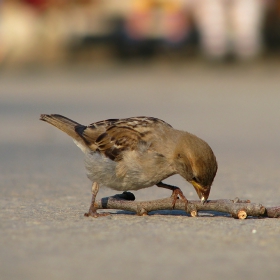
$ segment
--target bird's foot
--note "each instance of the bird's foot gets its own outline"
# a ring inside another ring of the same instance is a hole
[[[159,187],[167,189],[172,190],[172,193],[171,198],[173,198],[172,205],[173,210],[175,207],[176,202],[178,198],[178,197],[182,199],[185,204],[185,209],[187,212],[188,201],[181,190],[181,189],[175,186],[169,185],[162,182],[160,182],[156,185]]]
[[[185,204],[185,209],[187,210],[188,201],[186,197],[184,195],[180,188],[176,187],[174,187],[171,197],[173,199],[172,204],[173,210],[175,207],[176,202],[178,198],[179,197]]]
[[[96,195],[97,195],[99,188],[99,186],[97,182],[93,182],[92,187],[92,198],[89,210],[88,212],[84,214],[85,217],[89,217],[90,216],[95,218],[103,216],[107,216],[111,214],[109,213],[97,213],[97,208],[95,204]]]
[[[96,218],[110,215],[110,213],[99,213],[95,210],[97,209],[92,209],[90,208],[88,212],[83,215],[86,217],[92,217]]]

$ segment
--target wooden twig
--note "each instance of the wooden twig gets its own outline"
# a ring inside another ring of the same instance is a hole
[[[275,218],[280,218],[280,206],[275,206],[277,207],[266,207],[265,217],[266,215],[266,217]]]
[[[264,207],[262,204],[252,203],[248,200],[241,200],[237,198],[233,200],[226,199],[214,200],[209,200],[203,204],[198,200],[188,201],[187,208],[185,210],[185,203],[179,199],[177,200],[174,209],[172,206],[172,198],[167,198],[150,201],[134,201],[135,199],[134,195],[129,192],[125,192],[122,194],[103,198],[95,203],[96,209],[119,209],[134,212],[138,215],[147,215],[149,212],[159,210],[183,210],[190,214],[191,216],[196,217],[199,211],[211,211],[227,213],[231,214],[233,218],[245,219],[249,216],[258,217],[265,217],[276,218],[280,217],[280,206],[274,207]]]

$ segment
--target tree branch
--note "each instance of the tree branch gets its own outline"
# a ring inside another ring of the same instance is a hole
[[[149,212],[159,210],[183,210],[195,217],[198,215],[198,211],[213,211],[227,213],[231,214],[233,218],[245,219],[249,216],[258,217],[280,218],[280,206],[272,207],[264,207],[262,204],[252,203],[248,200],[241,200],[237,198],[233,200],[226,199],[214,200],[209,200],[203,204],[199,200],[188,201],[187,210],[184,202],[179,199],[177,200],[174,209],[172,206],[172,198],[167,198],[150,201],[134,201],[135,199],[134,195],[129,192],[123,192],[125,193],[103,198],[95,203],[95,207],[98,209],[119,209],[134,212],[138,215],[147,215]]]

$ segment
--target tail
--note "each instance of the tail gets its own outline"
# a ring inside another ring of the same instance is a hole
[[[70,119],[60,115],[56,114],[46,115],[48,114],[43,114],[40,116],[40,120],[45,121],[49,123],[66,133],[71,137],[77,141],[79,142],[83,142],[81,137],[76,133],[75,128],[77,127],[81,127],[82,125]]]

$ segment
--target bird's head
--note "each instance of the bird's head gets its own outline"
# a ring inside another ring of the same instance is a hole
[[[193,185],[202,203],[204,203],[208,199],[213,181],[215,177],[218,167],[215,155],[209,145],[204,141],[194,135],[187,133],[182,137],[178,143],[176,151],[176,160],[177,172],[189,182]]]

